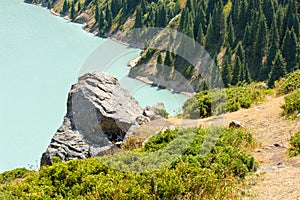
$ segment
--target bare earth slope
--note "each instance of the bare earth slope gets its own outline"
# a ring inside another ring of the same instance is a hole
[[[242,109],[236,112],[226,114],[224,121],[224,125],[226,126],[233,120],[238,120],[247,129],[252,132],[254,137],[255,137],[261,146],[251,153],[259,163],[260,167],[258,171],[259,176],[252,177],[245,189],[246,191],[246,195],[245,199],[269,200],[272,199],[289,199],[291,200],[300,199],[300,157],[290,158],[287,155],[287,149],[289,146],[289,141],[291,136],[300,129],[300,119],[292,120],[286,120],[281,116],[282,110],[280,107],[284,101],[284,97],[274,98],[270,97],[267,101],[257,107],[246,109]],[[205,127],[215,119],[211,118],[206,118],[208,119],[196,120],[188,120],[170,119],[171,123],[187,127],[194,126],[200,124]]]

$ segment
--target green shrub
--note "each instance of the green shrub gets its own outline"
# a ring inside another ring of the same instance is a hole
[[[300,113],[300,89],[297,90],[288,95],[284,98],[285,102],[281,107],[283,110],[283,114],[292,119],[297,117],[297,114]]]
[[[58,163],[52,166],[42,167],[38,173],[32,173],[28,175],[26,179],[0,186],[0,198],[7,199],[231,199],[241,198],[237,185],[241,182],[248,173],[256,170],[257,165],[253,158],[248,155],[242,150],[253,146],[254,140],[249,133],[241,129],[216,128],[210,129],[190,128],[192,129],[170,130],[153,137],[149,140],[147,145],[138,151],[131,152],[136,155],[147,153],[162,152],[178,140],[180,142],[174,146],[178,148],[182,143],[179,138],[190,139],[193,134],[192,142],[185,152],[169,165],[151,172],[141,172],[137,173],[120,171],[105,165],[100,158],[94,158],[82,160],[75,160],[62,163]],[[207,150],[207,154],[199,154],[203,146],[207,145],[207,141],[214,144],[212,148]],[[114,158],[110,156],[103,156],[110,160]]]
[[[290,156],[296,156],[300,154],[300,131],[298,131],[295,135],[291,137],[290,144],[291,147],[289,148],[288,152]]]
[[[0,173],[0,184],[4,184],[14,181],[14,180],[23,178],[32,173],[34,172],[30,170],[28,170],[25,168],[18,168],[16,169],[2,173],[1,175]]]
[[[157,109],[156,111],[158,115],[163,116],[161,117],[168,118],[169,117],[169,113],[164,109]]]
[[[238,110],[241,108],[250,108],[253,103],[258,103],[264,100],[266,95],[269,91],[264,87],[260,87],[256,84],[250,84],[252,85],[237,86],[229,88],[223,89],[214,89],[209,91],[205,91],[198,93],[193,97],[189,99],[184,103],[183,108],[183,117],[195,119],[198,118],[203,118],[208,117],[212,115],[218,115],[224,113],[225,111],[229,112],[233,112]]]
[[[277,82],[276,81],[275,88],[276,86],[277,95],[282,95],[287,94],[299,88],[300,88],[300,70],[298,70],[292,73],[288,74],[286,78],[283,78]]]

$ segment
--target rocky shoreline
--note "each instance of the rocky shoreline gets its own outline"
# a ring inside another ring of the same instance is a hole
[[[160,88],[161,89],[166,89],[174,93],[183,95],[188,97],[192,97],[195,93],[193,89],[186,89],[191,87],[186,84],[187,83],[181,84],[170,84],[170,82],[166,83],[160,83],[160,81],[156,81],[154,75],[154,77],[149,74],[143,74],[143,72],[138,73],[137,71],[133,72],[130,69],[130,73],[127,75],[131,78],[133,78],[142,82],[149,85]],[[72,21],[70,19],[68,16],[64,16],[59,13],[55,12],[53,8],[49,9],[50,13],[55,16],[62,17],[66,20],[73,22],[74,23],[82,24],[82,29],[97,36],[102,38],[106,38],[125,46],[132,47],[134,48],[133,46],[124,41],[117,37],[111,37],[113,36],[108,34],[101,36],[99,36],[98,32],[92,28],[87,26],[89,17],[86,13],[83,13],[78,16]],[[138,62],[138,61],[141,57],[142,56],[138,56],[138,57],[128,62],[128,66],[132,69]],[[47,7],[47,5],[42,1],[39,5],[43,7]]]

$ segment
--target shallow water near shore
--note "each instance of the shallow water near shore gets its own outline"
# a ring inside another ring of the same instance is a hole
[[[1,96],[0,101],[0,172],[19,167],[38,169],[40,157],[47,147],[52,137],[61,124],[66,111],[66,104],[68,92],[72,84],[76,82],[82,66],[90,54],[100,45],[109,45],[105,55],[99,57],[95,62],[94,68],[84,69],[90,71],[105,69],[109,73],[117,77],[120,81],[122,86],[130,91],[143,107],[160,101],[164,102],[168,111],[172,114],[180,112],[180,108],[186,97],[174,95],[169,91],[156,88],[127,77],[129,69],[126,65],[132,59],[139,55],[140,50],[129,48],[111,41],[99,38],[81,29],[81,25],[68,22],[62,18],[53,16],[47,9],[37,6],[26,4],[21,0],[0,0],[0,72],[1,76],[0,81]],[[113,55],[113,60],[102,61],[109,55]],[[118,51],[118,55],[111,54]]]

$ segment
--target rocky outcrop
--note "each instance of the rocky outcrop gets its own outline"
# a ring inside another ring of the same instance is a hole
[[[168,116],[163,116],[163,113],[162,112],[166,110],[164,104],[161,102],[157,103],[156,105],[152,106],[146,106],[146,109],[145,107],[143,114],[147,117],[151,119],[149,120],[153,120],[167,117]]]
[[[80,159],[97,156],[109,153],[111,151],[130,134],[143,123],[147,123],[149,119],[143,115],[143,110],[134,98],[130,95],[128,91],[120,87],[117,79],[108,74],[100,72],[86,74],[79,78],[78,84],[73,85],[69,93],[67,105],[67,113],[61,126],[57,131],[52,139],[50,144],[46,151],[42,156],[41,161],[41,165],[51,165],[54,157],[58,157],[63,161],[75,159]]]

